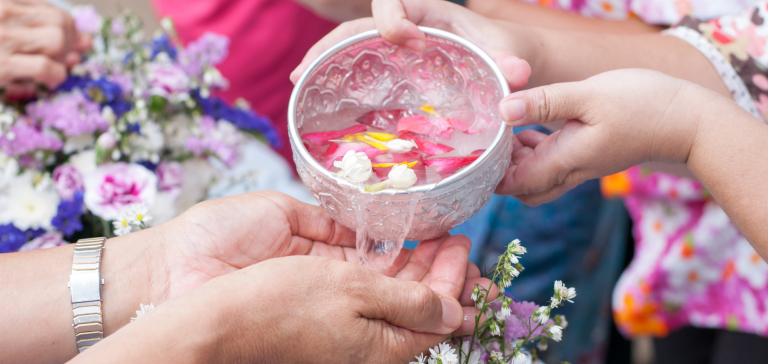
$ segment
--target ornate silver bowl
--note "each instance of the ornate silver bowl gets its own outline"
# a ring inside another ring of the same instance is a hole
[[[509,164],[512,150],[512,129],[502,122],[498,110],[499,101],[510,92],[501,71],[487,54],[468,41],[448,32],[421,27],[427,37],[426,50],[420,54],[393,45],[383,40],[377,31],[369,31],[347,39],[327,51],[311,64],[298,81],[292,93],[288,114],[290,140],[299,175],[317,200],[333,219],[354,230],[358,219],[365,220],[369,237],[379,242],[402,240],[423,240],[437,237],[467,220],[487,203]],[[413,187],[406,191],[390,189],[360,197],[355,185],[325,169],[312,157],[303,144],[300,136],[311,119],[323,114],[339,114],[348,109],[387,110],[420,107],[426,103],[433,106],[450,105],[499,123],[498,133],[490,146],[476,161],[456,174],[435,184]],[[377,246],[378,250],[386,251],[388,246]]]

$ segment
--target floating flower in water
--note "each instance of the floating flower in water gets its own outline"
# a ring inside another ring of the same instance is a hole
[[[450,139],[451,135],[453,131],[453,127],[443,118],[438,118],[430,119],[420,115],[402,118],[398,121],[397,128],[398,134],[404,132],[412,132],[418,134],[425,135],[434,138]]]
[[[401,140],[408,140],[414,142],[417,150],[429,156],[440,155],[447,153],[455,149],[454,148],[441,144],[428,141],[418,137],[415,133],[409,132],[405,132],[398,135]]]
[[[340,139],[348,135],[363,132],[367,130],[366,126],[361,124],[357,124],[348,128],[336,131],[320,132],[309,133],[302,135],[302,139],[316,146],[320,146],[329,144],[332,140],[336,139]]]
[[[363,143],[333,143],[324,156],[326,158],[324,166],[327,169],[334,165],[334,162],[341,160],[349,151],[360,152],[366,154],[369,159],[371,159],[384,153],[382,150],[375,148]]]
[[[372,176],[372,164],[366,153],[348,150],[341,161],[336,161],[332,164],[341,170],[337,173],[338,176],[346,179],[352,182],[358,183],[367,181]]]
[[[434,168],[436,172],[444,178],[448,177],[454,173],[459,169],[468,165],[475,161],[480,156],[470,156],[466,157],[438,158],[432,158],[425,161],[426,166]]]
[[[388,133],[395,133],[397,130],[397,124],[399,120],[405,117],[412,116],[411,111],[404,109],[399,109],[395,110],[381,110],[371,111],[356,119],[357,122],[371,127],[380,129]]]

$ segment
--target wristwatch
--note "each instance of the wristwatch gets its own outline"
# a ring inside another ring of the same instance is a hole
[[[99,238],[81,239],[76,242],[69,285],[73,310],[73,325],[78,352],[82,352],[103,339],[103,325],[101,307],[101,286],[105,283],[100,274],[100,261],[106,238],[100,236]]]

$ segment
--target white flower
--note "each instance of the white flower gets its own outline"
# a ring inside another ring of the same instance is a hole
[[[441,343],[433,349],[429,349],[431,356],[430,362],[440,360],[444,364],[458,364],[458,357],[455,353],[455,349],[446,343]]]
[[[410,140],[394,139],[394,140],[382,142],[388,150],[389,152],[394,153],[405,153],[410,152],[412,148],[416,148],[417,147],[416,143]]]
[[[340,177],[348,179],[349,181],[357,183],[367,181],[372,174],[372,163],[365,153],[361,152],[356,153],[351,150],[346,153],[341,161],[334,161],[334,166],[341,169],[337,174]]]
[[[140,303],[140,310],[136,310],[137,317],[133,317],[131,318],[131,322],[133,322],[138,319],[151,310],[154,309],[154,306],[151,302],[149,305],[145,305]]]
[[[503,361],[504,357],[502,353],[498,351],[491,351],[490,355],[489,353],[489,358],[493,360],[499,361]]]
[[[531,355],[525,352],[521,349],[517,349],[511,361],[510,360],[510,364],[530,364],[532,361]]]
[[[576,297],[576,293],[575,288],[570,288],[566,287],[562,281],[557,280],[554,284],[554,288],[555,294],[552,299],[552,304],[554,305],[556,301],[559,304],[561,301],[566,300],[569,302],[573,303],[572,298]]]
[[[547,322],[549,318],[550,311],[550,307],[546,306],[540,306],[533,314],[539,316],[534,319],[537,321],[543,324]]]
[[[399,164],[394,166],[393,166],[388,175],[388,184],[394,188],[401,189],[406,189],[412,187],[417,181],[416,173],[405,165]]]
[[[71,156],[69,159],[69,163],[75,167],[82,175],[86,175],[91,172],[95,171],[97,167],[96,160],[96,150],[87,150]]]
[[[511,309],[510,307],[511,299],[507,297],[505,297],[502,303],[501,309],[500,312],[502,316],[503,317],[507,317],[511,315]]]
[[[554,340],[558,342],[562,340],[562,332],[563,328],[559,326],[555,325],[551,325],[553,326],[550,326],[548,332],[549,332],[549,336]]]
[[[147,222],[152,220],[152,216],[148,215],[148,210],[147,206],[143,202],[139,202],[128,206],[124,208],[125,214],[131,224],[137,226],[146,225]]]
[[[131,223],[128,217],[122,214],[118,219],[112,222],[114,230],[114,234],[117,236],[121,236],[126,235],[132,232],[133,228]]]
[[[4,205],[0,209],[0,224],[6,224],[11,223],[21,230],[44,228],[49,230],[52,226],[51,221],[56,215],[60,198],[57,192],[51,188],[34,188],[29,178],[17,178],[11,182],[4,200]]]
[[[567,328],[568,324],[568,321],[567,321],[565,316],[563,315],[556,315],[555,319],[556,323],[564,329]]]
[[[408,363],[411,364],[427,364],[427,358],[425,358],[423,354],[418,355],[420,356],[415,357],[416,359],[416,361]]]
[[[499,324],[494,320],[491,320],[489,324],[489,328],[491,331],[491,335],[496,336],[501,336]],[[488,317],[493,317],[490,315],[485,315]]]
[[[507,251],[511,254],[521,255],[526,253],[527,252],[526,248],[522,246],[520,241],[519,239],[515,239],[508,245],[508,249]]]
[[[93,134],[89,133],[83,133],[83,134],[72,136],[67,137],[65,140],[62,151],[67,154],[84,150],[89,147],[93,146],[94,142]]]

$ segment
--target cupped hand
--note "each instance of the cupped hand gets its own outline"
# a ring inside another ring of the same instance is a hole
[[[243,362],[278,363],[406,363],[415,355],[439,343],[463,323],[462,310],[454,299],[434,291],[425,284],[390,278],[358,265],[322,257],[295,256],[272,259],[214,279],[198,288],[160,306],[77,357],[73,362],[189,362],[224,363]]]
[[[530,205],[537,205],[551,201],[587,180],[612,174],[641,163],[652,161],[678,163],[686,162],[700,124],[707,116],[704,111],[711,104],[721,105],[732,101],[699,86],[650,70],[628,69],[606,72],[580,82],[549,85],[515,93],[502,100],[500,110],[503,120],[514,126],[541,124],[561,120],[567,120],[562,129],[549,135],[530,130],[519,132],[515,138],[511,166],[495,192],[501,194],[511,195]]]
[[[90,47],[90,37],[81,34],[76,30],[74,21],[68,13],[43,0],[0,0],[0,87],[6,87],[6,92],[12,96],[22,96],[34,91],[34,82],[52,88],[63,82],[66,77],[66,70],[80,61],[80,53]]]
[[[202,202],[175,219],[158,227],[166,238],[164,266],[157,270],[165,276],[156,280],[162,284],[156,291],[162,291],[156,303],[184,294],[212,279],[273,258],[298,255],[320,256],[359,264],[355,248],[355,233],[329,217],[322,208],[302,203],[288,196],[274,192],[258,192]],[[490,280],[480,277],[479,269],[467,261],[471,244],[465,236],[446,236],[422,242],[413,250],[403,249],[391,268],[383,274],[404,280],[424,283],[436,291],[461,303],[470,315],[472,303],[470,297],[475,284],[490,286]],[[471,330],[469,320],[463,330]]]
[[[529,49],[528,39],[525,35],[525,29],[511,24],[489,19],[448,1],[436,0],[374,0],[372,4],[373,18],[365,18],[347,22],[342,24],[322,39],[310,49],[300,64],[291,75],[291,80],[295,83],[312,62],[329,48],[351,36],[373,29],[378,29],[383,38],[392,43],[417,52],[424,52],[426,37],[418,26],[432,27],[454,33],[472,42],[488,53],[500,67],[512,89],[519,89],[527,83],[532,70],[527,61],[532,53]]]

